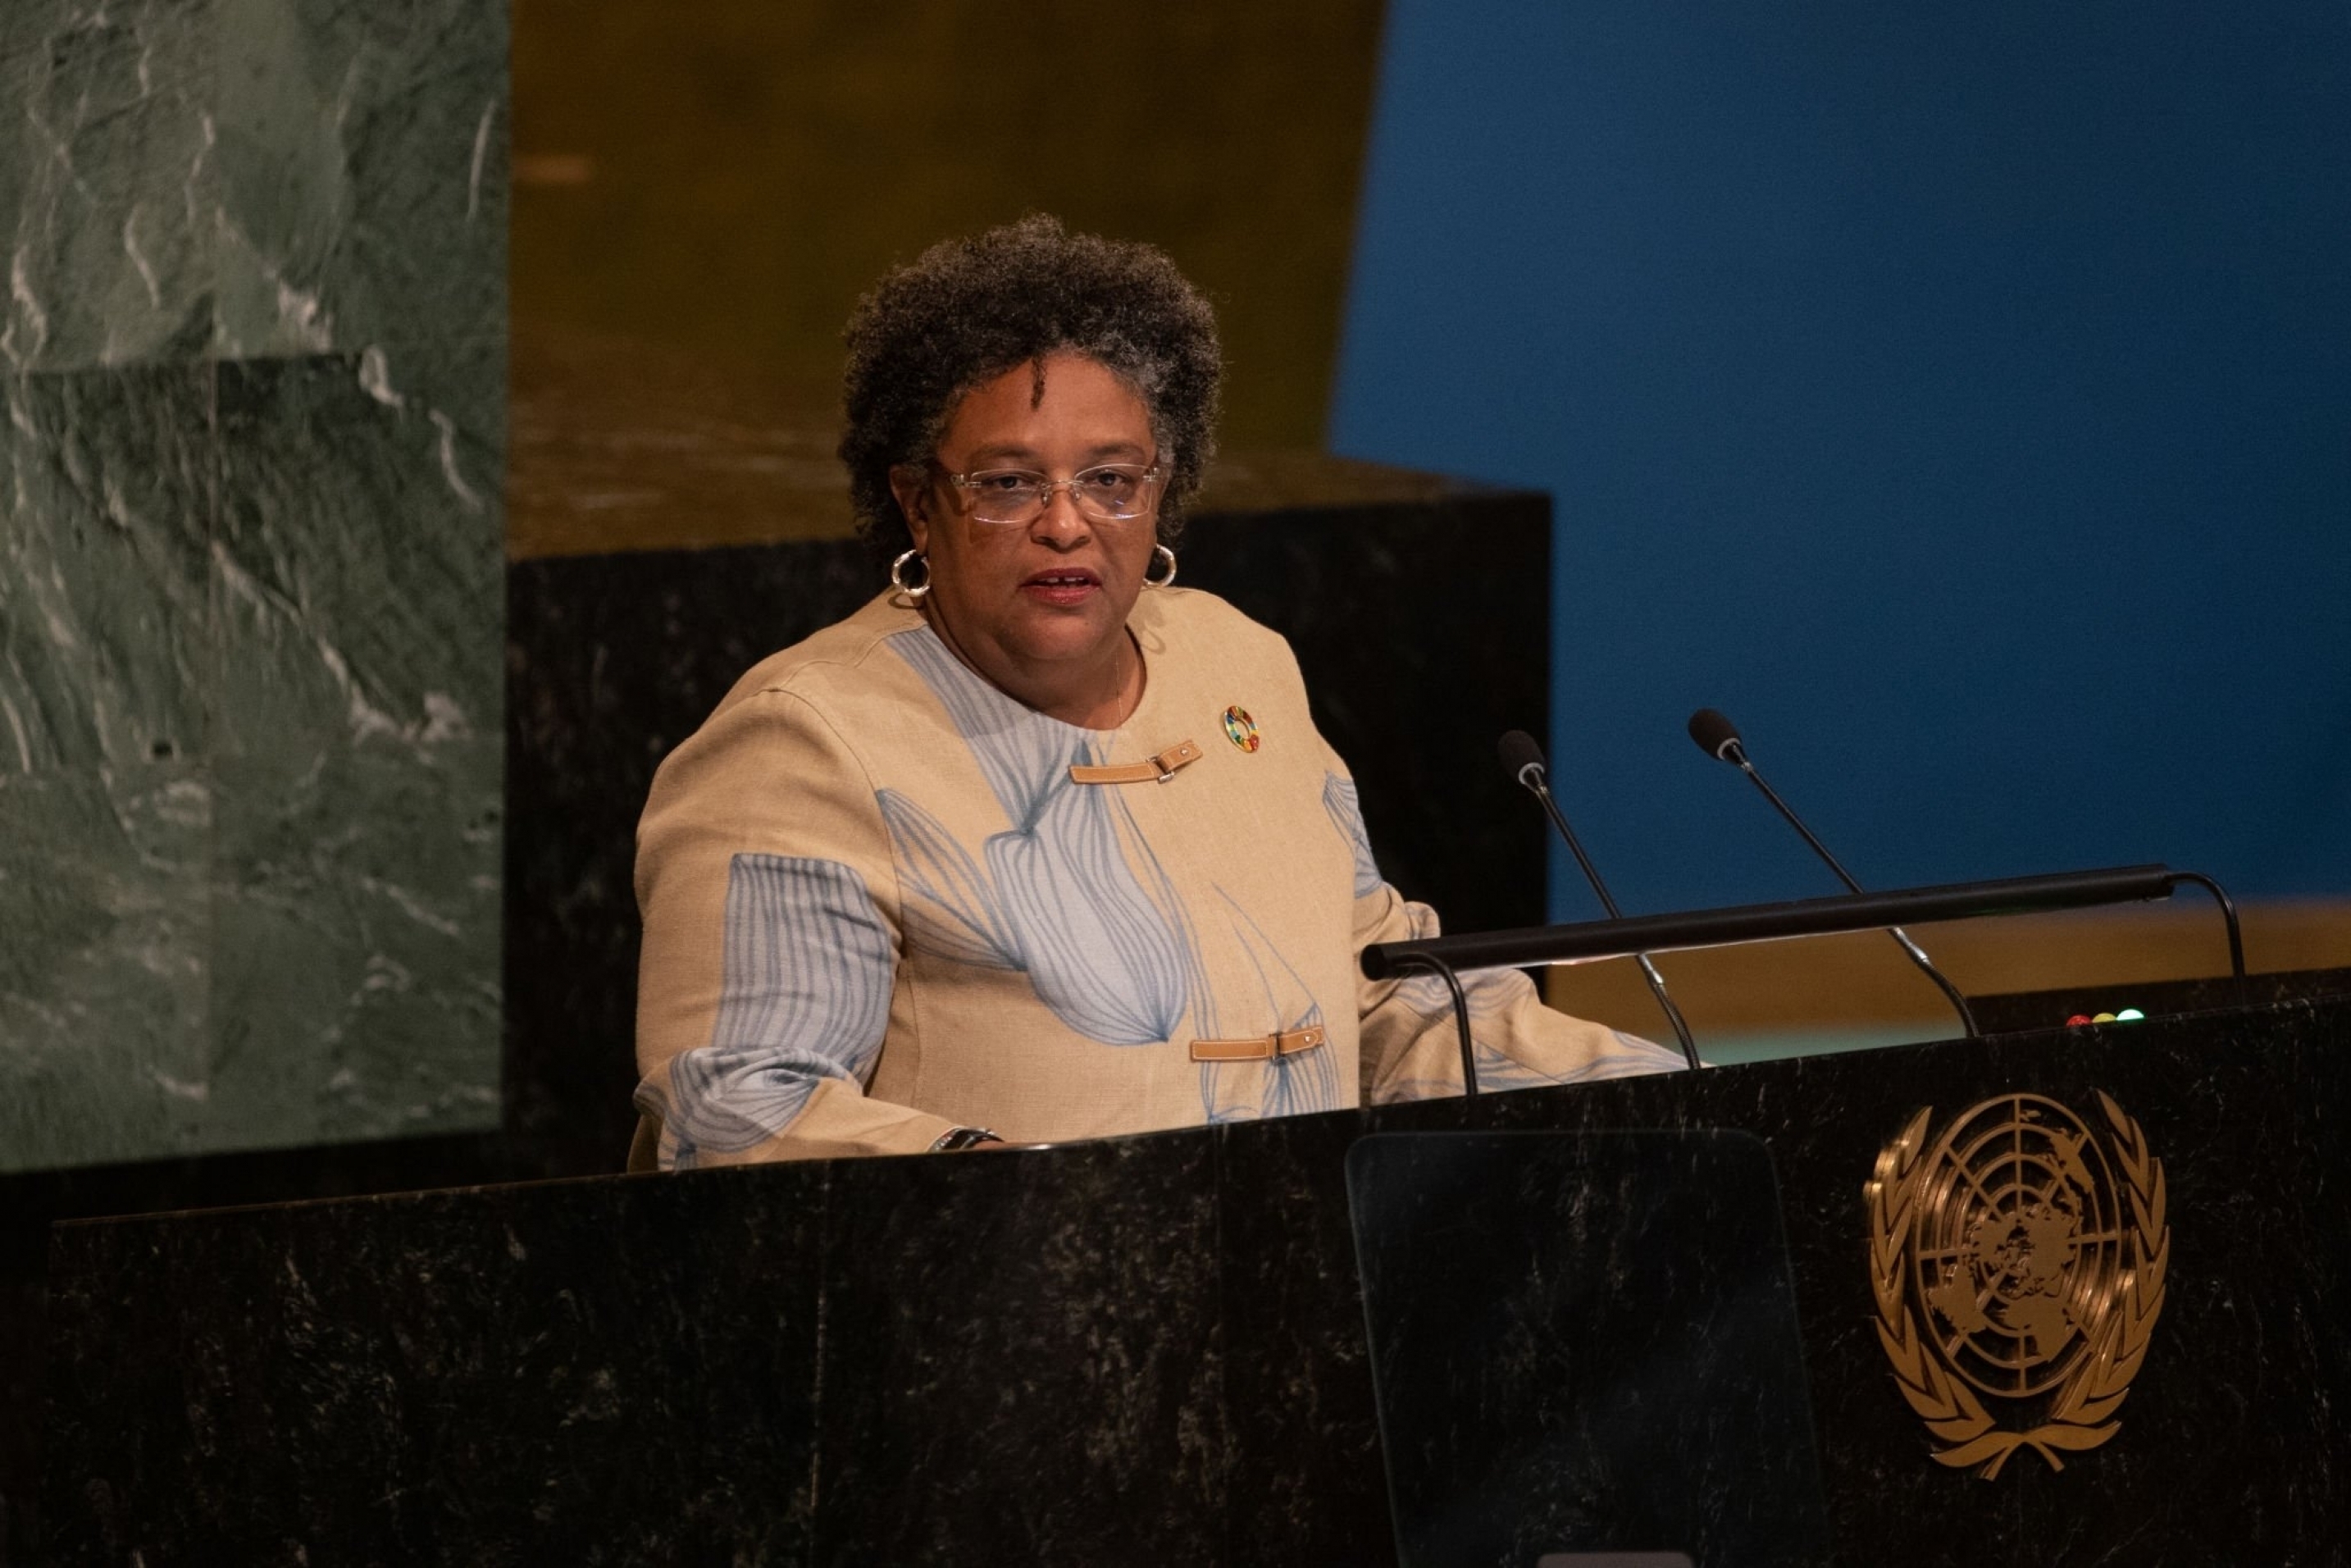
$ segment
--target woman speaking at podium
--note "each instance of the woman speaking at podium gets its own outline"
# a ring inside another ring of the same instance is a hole
[[[1385,884],[1373,862],[1348,770],[1315,730],[1288,644],[1212,595],[1175,586],[1181,516],[1210,455],[1220,366],[1213,314],[1157,249],[1070,234],[1046,217],[935,247],[881,282],[849,323],[843,457],[862,531],[888,564],[888,586],[854,615],[757,664],[659,770],[640,828],[635,884],[644,924],[637,1037],[642,1123],[631,1166],[667,1168],[1077,1139],[1460,1092],[1458,1040],[1440,981],[1366,982],[1356,961],[1366,943],[1435,935],[1436,916]],[[1548,1010],[1522,975],[1500,971],[1468,982],[1482,1082],[1498,1088],[1675,1069],[1679,1059],[1650,1043]]]

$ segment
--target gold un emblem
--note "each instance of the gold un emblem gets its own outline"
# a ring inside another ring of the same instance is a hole
[[[1961,1113],[1928,1152],[1931,1108],[1920,1112],[1878,1157],[1866,1194],[1877,1331],[1903,1396],[1939,1442],[1935,1459],[1994,1479],[2015,1450],[2028,1448],[2062,1470],[2059,1452],[2095,1449],[2120,1429],[2116,1416],[2139,1370],[2164,1300],[2169,1246],[2164,1173],[2137,1124],[2101,1091],[2105,1137],[2067,1107],[2043,1096],[2017,1093],[1985,1102]]]

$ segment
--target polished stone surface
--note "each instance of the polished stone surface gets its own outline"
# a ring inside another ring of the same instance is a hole
[[[7,532],[0,541],[0,1171],[169,1150],[200,1135],[207,1113],[211,880],[215,804],[204,698],[211,651],[209,368],[181,366],[35,378],[0,383],[0,493],[11,497]]]
[[[0,1563],[38,1560],[35,1402],[44,1355],[46,1228],[53,1216],[444,1183],[542,1168],[467,1136],[498,1124],[502,792],[501,567],[507,159],[504,4],[439,0],[393,6],[319,5],[297,0],[8,0],[0,14]]]
[[[216,0],[137,0],[94,7],[66,0],[16,0],[0,12],[0,248],[7,252],[8,292],[0,308],[0,368],[17,371],[185,361],[205,351],[214,335],[215,229],[222,214],[216,179],[219,38]]]
[[[7,660],[0,668],[0,805],[9,826],[0,851],[0,1171],[495,1125],[503,735],[496,500],[500,438],[493,350],[403,350],[397,383],[371,371],[384,356],[333,355],[26,377],[9,385],[4,479],[26,497],[0,592]]]
[[[495,1126],[498,1118],[506,156],[505,7],[453,0],[377,9],[276,0],[22,0],[0,13],[0,237],[8,286],[0,306],[0,486],[9,521],[0,549],[0,1173]]]
[[[2351,968],[2334,967],[2282,973],[2253,973],[2240,982],[2225,972],[2201,978],[2070,987],[2066,988],[1970,996],[1970,1010],[1985,1033],[2021,1032],[2060,1027],[2070,1019],[2134,1009],[2151,1016],[2224,1010],[2245,1005],[2265,1005],[2294,999],[2351,995]]]
[[[638,1177],[75,1225],[58,1231],[48,1500],[57,1562],[274,1560],[644,1562],[690,1560],[1373,1563],[1393,1560],[1371,1367],[1343,1173],[1347,1148],[1366,1131],[1743,1129],[1770,1149],[1794,1285],[1820,1477],[1841,1561],[2050,1565],[2351,1562],[2343,1464],[2351,1359],[2331,1306],[2351,1280],[2340,1192],[2351,1076],[2351,1002],[2323,999],[2091,1030],[2021,1035],[1491,1097],[1019,1152]],[[2029,1091],[2089,1107],[2103,1090],[2139,1121],[2168,1176],[2170,1294],[2112,1441],[2056,1470],[2023,1453],[1994,1481],[1933,1464],[1930,1437],[1896,1388],[1874,1322],[1863,1190],[1879,1149],[1924,1105],[1945,1116],[1993,1095]],[[1653,1210],[1593,1182],[1562,1267],[1630,1255]],[[1752,1260],[1699,1249],[1677,1260],[1701,1294]],[[1465,1415],[1500,1407],[1465,1385]],[[1667,1401],[1658,1423],[1697,1418]]]
[[[214,930],[214,1103],[228,1143],[248,1146],[434,1133],[497,1124],[503,733],[499,632],[502,566],[495,549],[499,357],[491,346],[402,350],[384,381],[350,355],[248,361],[221,368],[222,503],[214,547],[216,622],[212,747],[215,781]]]
[[[216,187],[214,351],[239,358],[504,340],[507,316],[508,97],[507,5],[497,0],[405,0],[398,5],[319,5],[314,0],[214,0],[220,75],[213,118]]]
[[[25,372],[365,350],[504,336],[507,181],[507,7],[467,0],[429,0],[395,6],[324,6],[300,0],[132,0],[97,6],[72,0],[11,0],[0,21],[0,247],[7,250],[8,297],[0,308],[0,367]]]
[[[1829,1532],[1818,1478],[1792,1278],[1769,1152],[1758,1138],[1730,1131],[1393,1134],[1362,1139],[1347,1154],[1346,1171],[1400,1561],[1412,1565],[1531,1562],[1551,1551],[1679,1550],[1698,1563],[1812,1568],[1827,1557]]]

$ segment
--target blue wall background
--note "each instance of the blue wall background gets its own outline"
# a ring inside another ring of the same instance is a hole
[[[1702,759],[1681,728],[1693,706],[1720,706],[1743,727],[1756,758],[1865,882],[1890,885],[2158,859],[2216,873],[2241,896],[2351,894],[2351,8],[2325,4],[1927,7],[1393,0],[1330,438],[1341,453],[1548,488],[1556,499],[1553,761],[1560,794],[1627,906],[1647,909],[1826,893],[1827,878],[1729,769]],[[1554,862],[1554,912],[1593,912],[1570,868]]]

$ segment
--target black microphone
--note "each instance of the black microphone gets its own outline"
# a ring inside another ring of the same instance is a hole
[[[1610,920],[1622,920],[1623,915],[1554,799],[1547,782],[1547,767],[1541,748],[1526,731],[1513,729],[1501,736],[1497,750],[1506,773],[1537,798],[1558,832],[1562,835]],[[1635,953],[1635,959],[1650,989],[1672,1026],[1690,1071],[1702,1066],[1687,1025],[1667,992],[1661,976],[1647,953]]]
[[[1757,770],[1747,755],[1737,727],[1719,709],[1702,708],[1691,715],[1687,727],[1693,741],[1708,755],[1739,768],[1852,894],[1861,894],[1865,890]],[[1981,1038],[1965,997],[1900,926],[1888,926],[1887,931],[1915,964],[1942,991],[1956,1010],[1969,1038]]]

